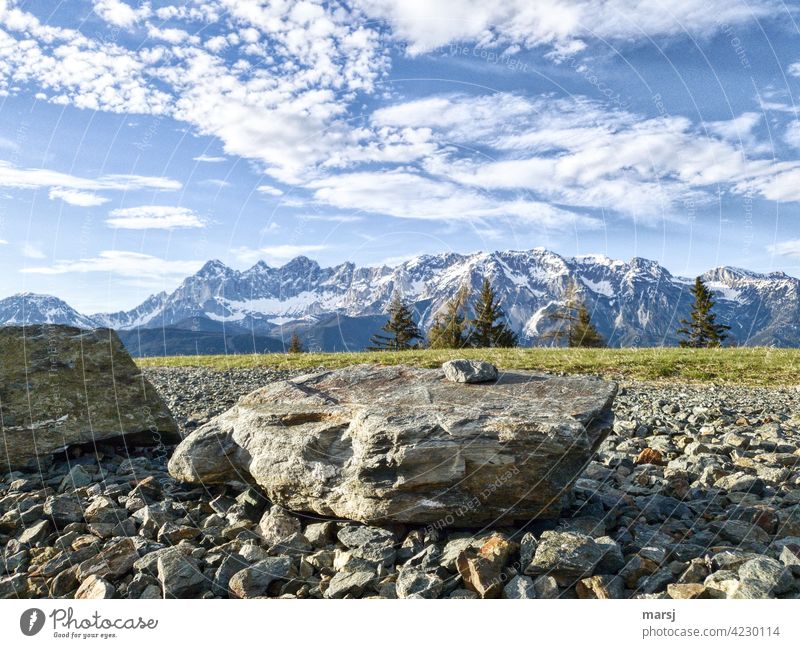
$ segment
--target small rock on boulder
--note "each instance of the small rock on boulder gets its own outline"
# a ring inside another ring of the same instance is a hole
[[[462,359],[458,359],[446,362],[441,366],[448,381],[460,383],[481,383],[496,380],[498,376],[498,371],[496,366],[488,362]]]

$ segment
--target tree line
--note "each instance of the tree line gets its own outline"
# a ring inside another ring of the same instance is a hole
[[[387,323],[371,338],[367,351],[399,351],[425,348],[438,349],[483,348],[509,348],[518,346],[518,336],[508,325],[505,313],[489,280],[485,277],[471,309],[468,287],[462,286],[435,316],[426,338],[415,321],[411,307],[396,295],[390,303]],[[597,348],[606,346],[605,340],[591,320],[590,311],[579,295],[576,283],[571,280],[567,286],[563,303],[547,316],[558,325],[543,335],[541,339],[551,341],[554,346]],[[677,332],[681,337],[680,346],[694,348],[721,346],[730,327],[717,323],[712,294],[699,276],[692,289],[693,301],[690,319],[681,319]],[[299,353],[305,351],[298,334],[291,335],[288,353]]]

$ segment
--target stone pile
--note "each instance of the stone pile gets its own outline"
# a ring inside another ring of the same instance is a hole
[[[430,524],[365,524],[290,512],[266,499],[258,487],[241,485],[186,485],[170,476],[163,455],[147,448],[128,458],[117,446],[98,444],[97,454],[59,457],[41,473],[22,469],[0,476],[0,597],[131,598],[176,597],[421,598],[800,598],[800,392],[793,390],[634,384],[623,387],[614,401],[615,424],[574,486],[574,496],[558,518],[467,530]],[[169,401],[183,371],[194,379],[199,374],[177,369],[148,375]],[[237,397],[233,383],[209,383],[210,394],[227,389],[225,399]],[[181,416],[198,418],[190,404]],[[265,384],[256,370],[253,381]],[[212,413],[214,404],[200,403]]]

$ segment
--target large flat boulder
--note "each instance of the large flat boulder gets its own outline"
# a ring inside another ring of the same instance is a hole
[[[293,510],[378,523],[398,522],[465,527],[557,516],[567,493],[613,422],[611,408],[617,385],[592,378],[550,376],[521,371],[503,372],[495,382],[475,384],[448,382],[442,370],[361,365],[274,383],[242,397],[235,406],[190,434],[176,449],[168,464],[171,475],[186,482],[210,484],[252,481],[261,486],[272,501]]]
[[[23,468],[35,468],[52,453],[65,447],[123,437],[132,445],[156,445],[160,443],[177,443],[180,439],[176,426],[167,407],[156,391],[142,375],[114,331],[106,329],[87,331],[62,325],[36,325],[0,328],[0,417],[2,440],[0,444],[0,471]]]

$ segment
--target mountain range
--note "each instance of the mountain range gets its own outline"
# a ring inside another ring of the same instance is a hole
[[[154,294],[133,310],[83,315],[56,297],[24,293],[0,300],[0,325],[47,323],[68,324],[85,328],[102,326],[116,329],[134,355],[283,351],[287,339],[296,331],[308,348],[332,351],[361,350],[385,321],[388,305],[396,293],[413,306],[422,329],[428,329],[437,311],[465,284],[476,294],[484,277],[490,280],[513,328],[524,345],[534,345],[558,323],[550,317],[562,304],[570,281],[574,281],[597,327],[611,346],[670,346],[678,343],[679,320],[689,316],[694,278],[675,276],[656,262],[637,257],[626,262],[599,255],[564,257],[539,247],[528,251],[423,255],[393,267],[359,267],[349,262],[325,269],[313,260],[301,256],[278,268],[260,262],[245,271],[235,270],[216,260],[209,261],[195,274],[186,278],[174,292]],[[780,272],[761,274],[734,267],[719,267],[701,275],[715,296],[718,321],[731,326],[730,342],[742,345],[800,346],[800,280]]]

